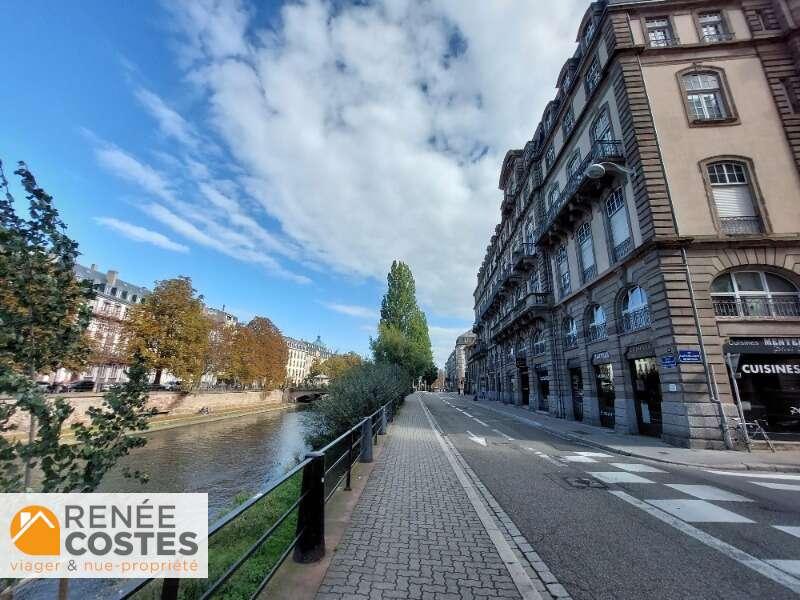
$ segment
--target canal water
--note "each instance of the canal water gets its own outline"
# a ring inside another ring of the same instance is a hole
[[[147,445],[134,451],[107,475],[98,492],[208,492],[210,524],[233,506],[236,496],[240,494],[253,495],[297,463],[308,449],[304,441],[305,415],[301,409],[262,413],[147,433]],[[105,580],[73,580],[70,585],[69,599],[115,598],[113,583]],[[21,600],[48,600],[55,598],[56,580],[38,580],[24,586],[14,598]],[[141,470],[150,476],[146,484],[124,477],[121,470],[125,466]]]

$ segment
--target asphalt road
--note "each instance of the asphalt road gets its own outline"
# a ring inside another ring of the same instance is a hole
[[[542,430],[486,408],[454,394],[424,394],[424,401],[437,423],[573,598],[586,600],[695,599],[787,599],[800,597],[800,474],[736,472],[718,473],[669,465],[602,452],[557,438]]]

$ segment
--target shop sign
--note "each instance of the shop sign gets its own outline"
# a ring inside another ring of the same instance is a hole
[[[601,352],[597,352],[592,355],[592,364],[598,364],[610,362],[610,351],[603,351]]]
[[[637,344],[628,348],[626,355],[630,359],[649,357],[654,355],[654,350],[652,344],[648,342]]]
[[[796,337],[771,337],[767,338],[731,338],[725,346],[725,351],[730,353],[753,354],[791,354],[800,353],[800,338]]]
[[[662,368],[667,369],[674,369],[677,365],[677,361],[674,355],[666,355],[661,357],[661,364]]]
[[[739,366],[741,373],[749,375],[800,375],[800,363],[794,364],[755,364],[745,363]]]
[[[695,350],[679,350],[679,359],[680,363],[685,364],[698,364],[702,363],[701,351]]]

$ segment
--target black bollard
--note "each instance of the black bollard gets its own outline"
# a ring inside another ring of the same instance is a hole
[[[373,440],[371,419],[369,417],[362,420],[361,431],[361,455],[359,461],[362,463],[369,463],[373,462]]]
[[[313,452],[306,455],[312,460],[304,468],[303,473],[301,493],[305,495],[298,508],[297,535],[301,535],[294,549],[294,562],[305,564],[320,561],[325,554],[324,520],[325,500],[325,454],[318,452]]]

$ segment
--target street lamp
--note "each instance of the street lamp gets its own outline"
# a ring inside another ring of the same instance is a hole
[[[633,171],[624,167],[622,167],[614,163],[606,162],[602,163],[591,164],[586,170],[586,176],[590,179],[596,180],[601,179],[606,176],[610,172],[619,175],[633,175]]]

